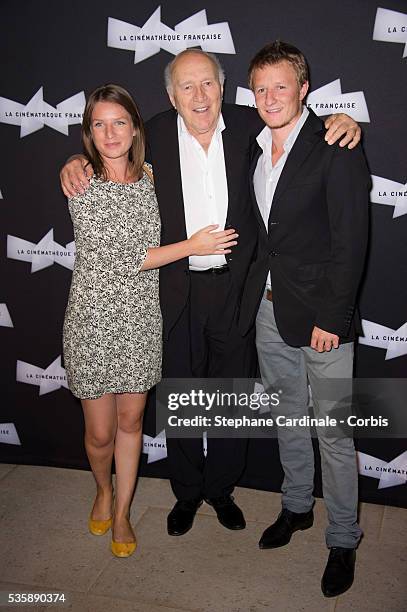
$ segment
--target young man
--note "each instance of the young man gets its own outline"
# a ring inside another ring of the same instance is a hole
[[[294,419],[308,415],[308,381],[312,389],[315,417],[334,416],[335,401],[321,399],[319,382],[326,381],[335,400],[351,395],[354,338],[359,326],[355,303],[364,264],[368,227],[368,201],[370,177],[360,145],[352,150],[325,145],[323,123],[303,104],[308,88],[308,70],[304,56],[297,48],[282,42],[274,42],[260,50],[250,64],[249,77],[259,113],[266,126],[256,139],[251,172],[255,210],[260,229],[257,261],[251,265],[242,303],[240,324],[243,332],[248,330],[257,312],[256,339],[261,375],[266,388],[279,384],[283,390],[279,414]],[[325,596],[336,596],[349,588],[353,581],[356,546],[362,534],[357,522],[357,469],[353,439],[324,427],[317,427],[322,468],[323,490],[329,518],[325,539],[331,554],[322,580],[322,590]],[[274,548],[288,544],[294,531],[310,528],[313,522],[314,454],[309,428],[283,426],[278,429],[280,457],[285,476],[282,488],[282,510],[278,518],[263,534],[259,544],[260,548]],[[341,389],[334,387],[340,378]]]

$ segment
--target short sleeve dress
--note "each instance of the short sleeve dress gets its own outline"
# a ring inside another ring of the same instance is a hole
[[[93,178],[86,192],[69,200],[69,209],[74,228],[76,256],[63,331],[64,358],[69,389],[80,399],[93,399],[108,393],[145,392],[161,379],[162,319],[159,305],[158,270],[140,271],[149,247],[158,247],[160,242],[160,220],[154,188],[145,172],[138,182],[125,184]]]

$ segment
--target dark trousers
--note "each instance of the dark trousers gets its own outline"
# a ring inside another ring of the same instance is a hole
[[[231,282],[231,276],[229,272],[219,275],[191,271],[190,295],[186,306],[180,318],[163,345],[163,378],[250,378],[255,376],[257,359],[256,355],[254,329],[244,338],[239,334],[237,326],[238,304],[236,294]],[[178,500],[188,500],[196,498],[214,498],[229,494],[245,468],[247,449],[247,439],[237,438],[212,438],[208,435],[207,446],[207,457],[204,456],[202,438],[167,438],[167,444],[171,483],[174,493]]]

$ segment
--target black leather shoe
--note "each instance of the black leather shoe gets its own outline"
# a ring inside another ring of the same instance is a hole
[[[177,501],[167,518],[167,530],[169,535],[174,536],[179,536],[185,534],[191,529],[197,509],[202,505],[202,499],[194,499],[192,500],[187,500]]]
[[[275,522],[265,530],[259,542],[259,547],[262,549],[268,549],[280,547],[288,544],[294,532],[298,530],[304,530],[313,526],[313,511],[311,510],[305,513],[295,513],[283,508]]]
[[[321,582],[321,588],[325,597],[335,597],[347,591],[353,585],[356,554],[355,548],[348,548],[334,547],[330,549],[328,561]]]
[[[232,530],[240,530],[246,528],[246,523],[242,512],[235,502],[233,497],[229,495],[219,497],[215,498],[205,499],[206,502],[213,507],[216,512],[219,522],[225,527]]]

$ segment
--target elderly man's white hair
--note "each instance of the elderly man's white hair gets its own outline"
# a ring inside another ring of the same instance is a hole
[[[171,96],[173,93],[173,84],[172,80],[173,72],[176,66],[178,60],[182,57],[189,54],[195,54],[204,56],[208,58],[214,66],[217,72],[220,85],[223,86],[225,79],[225,74],[223,69],[217,57],[213,54],[202,50],[198,48],[193,48],[182,51],[176,55],[174,59],[168,63],[165,69],[164,74],[165,86],[167,91]]]

